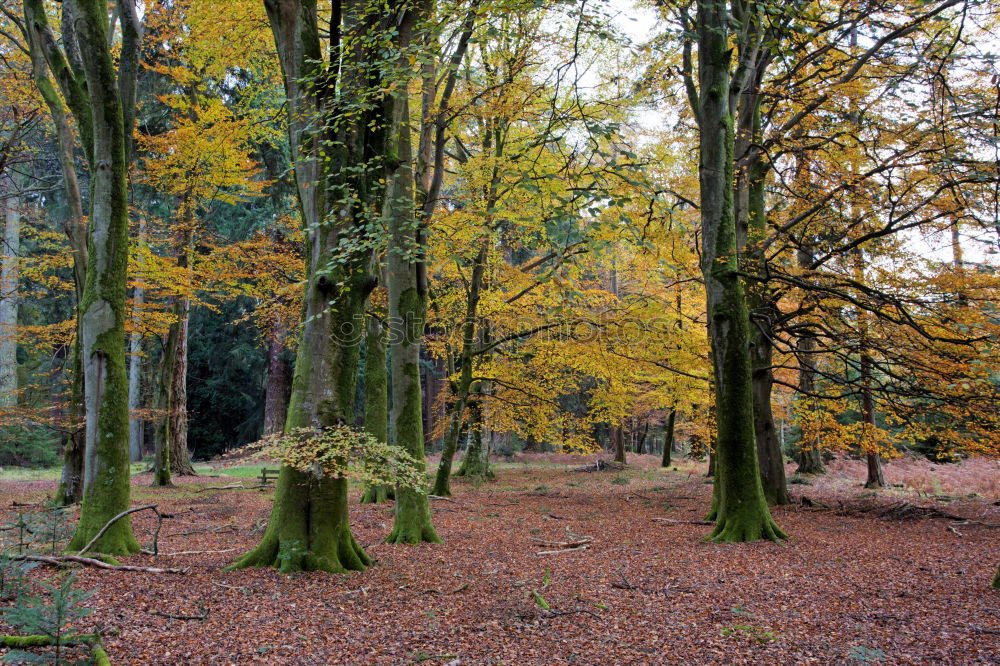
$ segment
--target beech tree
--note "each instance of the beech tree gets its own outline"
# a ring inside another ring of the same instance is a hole
[[[734,171],[733,160],[735,103],[743,91],[748,72],[738,69],[735,78],[731,71],[730,16],[741,22],[744,30],[759,19],[758,8],[751,3],[730,9],[724,0],[698,0],[695,25],[698,50],[698,86],[689,91],[699,128],[699,173],[701,197],[702,264],[707,300],[708,326],[715,382],[717,429],[715,487],[712,516],[717,523],[709,538],[718,541],[780,540],[786,536],[771,517],[762,487],[754,430],[753,398],[751,390],[750,325],[747,301],[739,270],[736,220],[734,208]]]
[[[330,23],[330,49],[321,36],[317,4],[308,0],[268,0],[265,5],[283,75],[287,101],[288,134],[306,243],[306,273],[302,335],[297,353],[285,433],[304,428],[321,430],[353,421],[355,390],[366,300],[376,283],[370,271],[371,249],[382,197],[377,184],[386,135],[379,54],[395,14],[386,14],[378,3],[333,3],[322,24]],[[371,561],[351,534],[348,518],[347,479],[281,466],[270,519],[261,543],[232,566],[277,566],[283,571],[310,570],[336,571],[364,569]]]

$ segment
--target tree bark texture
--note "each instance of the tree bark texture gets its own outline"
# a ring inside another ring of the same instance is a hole
[[[106,3],[95,0],[68,2],[74,13],[90,104],[93,132],[91,171],[91,207],[86,278],[80,309],[80,327],[86,420],[84,456],[83,499],[79,523],[68,549],[80,549],[112,518],[129,507],[130,499],[128,437],[128,383],[125,365],[125,301],[128,254],[128,200],[126,147],[126,129],[118,76],[106,40],[108,21]],[[128,517],[117,520],[92,547],[95,552],[127,554],[140,550]]]
[[[737,259],[737,242],[733,203],[733,121],[730,104],[730,67],[731,53],[728,38],[727,4],[722,0],[699,0],[697,13],[699,100],[698,105],[702,243],[702,267],[707,297],[708,324],[714,371],[718,436],[715,484],[717,496],[713,509],[716,526],[709,538],[721,542],[753,541],[762,538],[776,540],[786,537],[770,516],[761,481],[754,432],[751,372],[749,316]]]

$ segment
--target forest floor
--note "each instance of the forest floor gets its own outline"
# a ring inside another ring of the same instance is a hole
[[[588,459],[540,455],[527,463],[499,464],[497,480],[475,486],[458,480],[452,500],[433,500],[434,523],[445,545],[400,546],[381,543],[392,526],[392,506],[351,504],[353,532],[378,564],[364,573],[283,575],[270,568],[225,572],[221,569],[258,542],[267,519],[273,490],[201,489],[238,481],[206,476],[180,478],[176,488],[151,489],[148,476],[135,477],[133,505],[154,503],[173,516],[164,522],[158,543],[161,554],[128,557],[128,564],[187,568],[185,575],[79,569],[77,587],[94,591],[81,631],[100,626],[114,664],[509,664],[872,663],[1000,663],[1000,593],[988,588],[1000,559],[1000,497],[988,493],[1000,480],[995,461],[970,462],[960,467],[922,466],[915,487],[871,493],[850,477],[851,463],[836,465],[830,477],[791,486],[797,504],[773,509],[778,523],[791,535],[788,543],[714,544],[703,540],[711,526],[698,524],[708,509],[711,491],[702,465],[685,461],[672,470],[660,470],[652,456],[634,456],[628,470],[578,471]],[[0,483],[0,520],[10,520],[16,502],[38,502],[55,489],[51,480]],[[141,542],[151,540],[156,518],[147,511],[132,516]],[[575,542],[590,536],[588,549],[552,554],[542,541]],[[170,619],[157,612],[204,619]],[[51,570],[34,570],[32,576],[52,576]],[[889,482],[899,476],[889,464]],[[221,551],[169,555],[181,551]]]

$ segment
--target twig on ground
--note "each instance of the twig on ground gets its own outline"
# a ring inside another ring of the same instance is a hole
[[[156,553],[146,550],[140,551],[146,554],[164,556],[164,557],[173,556],[204,554],[213,554],[231,552],[237,550],[237,548],[227,548],[229,549],[215,550],[197,550],[181,551],[166,553]]]
[[[179,614],[169,613],[161,611],[152,611],[151,614],[162,617],[179,620],[194,620],[203,621],[207,619],[209,615],[209,611],[203,606],[199,606],[199,610],[201,610],[201,614],[199,615]]]
[[[633,590],[637,589],[636,586],[632,585],[627,579],[621,569],[618,569],[618,575],[620,576],[622,583],[612,583],[613,588],[629,590]]]
[[[654,517],[650,520],[657,522],[661,522],[669,524],[682,524],[705,525],[713,525],[713,521],[699,520],[681,520],[665,518]]]
[[[163,535],[163,538],[167,538],[179,536],[184,536],[202,533],[217,533],[232,530],[239,530],[239,526],[235,525],[225,525],[220,527],[208,528],[203,528],[182,532]]]
[[[586,536],[588,537],[581,537],[567,542],[548,540],[532,537],[528,537],[528,540],[544,546],[556,548],[570,548],[588,544],[593,541],[592,537]]]
[[[566,548],[557,550],[543,551],[537,552],[536,555],[552,555],[573,552],[583,551],[588,549],[589,544],[583,544],[578,546],[570,548]]]
[[[252,489],[273,488],[273,484],[261,484],[249,486],[246,486],[242,484],[230,484],[232,485],[216,486],[205,486],[196,491],[198,493],[210,490],[242,489]]]

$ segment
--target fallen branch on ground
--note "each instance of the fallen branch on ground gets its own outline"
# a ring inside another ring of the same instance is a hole
[[[428,498],[432,500],[445,501],[454,503],[458,503],[457,500],[450,498],[441,496],[433,495],[428,495]]]
[[[594,539],[588,536],[565,542],[548,540],[532,537],[528,537],[528,540],[544,546],[558,548],[572,548],[591,543]]]
[[[705,525],[713,525],[713,521],[699,520],[681,520],[666,518],[653,517],[651,520],[657,522],[661,522],[669,524],[682,524]]]
[[[130,571],[153,573],[186,574],[187,569],[162,568],[129,565],[113,565],[97,559],[73,555],[55,556],[33,555],[21,555],[10,558],[15,560],[31,561],[61,567],[73,563],[109,570]]]
[[[107,522],[98,532],[77,554],[81,556],[89,550],[108,530],[114,523],[127,515],[145,510],[152,510],[158,516],[158,523],[154,537],[154,552],[156,549],[156,535],[158,535],[163,516],[157,509],[157,504],[153,504],[129,509],[120,513]]]
[[[86,645],[90,647],[92,662],[95,666],[111,666],[110,660],[103,646],[101,636],[96,634],[74,634],[61,637],[58,644],[63,646]],[[15,649],[21,649],[35,647],[45,647],[58,645],[54,637],[43,635],[28,635],[24,636],[10,635],[1,635],[0,640],[0,646]]]

